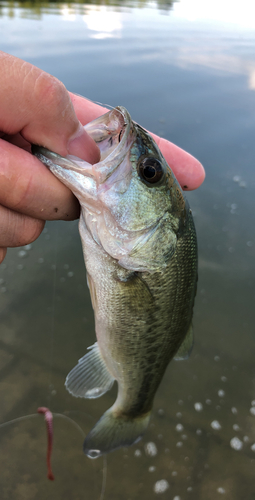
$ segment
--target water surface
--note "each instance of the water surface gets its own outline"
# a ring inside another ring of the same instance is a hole
[[[135,446],[112,453],[106,459],[89,460],[82,453],[83,436],[114,401],[117,387],[98,400],[84,401],[71,397],[64,388],[65,376],[94,341],[94,321],[77,227],[77,223],[51,222],[37,241],[27,247],[10,250],[0,269],[1,322],[0,339],[0,367],[1,423],[35,412],[38,406],[49,406],[53,412],[67,415],[81,426],[81,432],[69,421],[56,416],[54,423],[53,471],[56,477],[55,483],[46,479],[46,435],[42,417],[31,418],[0,429],[1,499],[36,499],[145,500],[157,497],[175,500],[255,499],[255,373],[254,369],[255,231],[255,167],[255,43],[253,2],[246,1],[241,4],[225,0],[210,2],[181,0],[177,2],[100,2],[96,3],[0,2],[0,31],[1,49],[29,61],[61,79],[69,90],[110,105],[125,105],[135,120],[148,129],[174,142],[196,156],[205,166],[208,178],[200,189],[187,195],[194,213],[199,245],[199,279],[194,318],[195,345],[189,361],[170,364],[156,396],[151,424],[143,440]]]

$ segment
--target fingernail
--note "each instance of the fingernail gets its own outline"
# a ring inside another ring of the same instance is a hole
[[[84,127],[80,124],[77,132],[72,136],[67,145],[68,153],[78,157],[92,164],[97,163],[100,159],[100,152],[98,147],[95,142],[87,133],[84,129]]]

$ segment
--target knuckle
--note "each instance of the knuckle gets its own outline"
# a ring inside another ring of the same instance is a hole
[[[35,97],[38,101],[38,105],[47,111],[47,114],[51,113],[55,114],[61,113],[64,106],[65,108],[69,101],[69,95],[63,83],[53,76],[45,72],[41,72],[38,76],[36,80],[35,87]]]
[[[18,228],[17,237],[17,242],[15,246],[22,246],[31,243],[37,239],[41,233],[44,227],[45,223],[44,221],[32,218],[33,217],[24,216],[23,219],[23,224]]]

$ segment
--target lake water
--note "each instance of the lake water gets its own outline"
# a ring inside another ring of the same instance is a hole
[[[64,388],[65,376],[94,341],[94,324],[80,242],[76,223],[49,222],[40,238],[30,246],[10,250],[0,269],[1,324],[0,335],[0,422],[35,413],[38,406],[48,406],[55,413],[54,428],[53,471],[57,480],[51,482],[46,479],[46,435],[43,417],[30,418],[0,428],[0,499],[39,500],[149,500],[157,498],[176,500],[255,499],[255,220],[255,59],[254,2],[182,0],[177,2],[100,2],[94,3],[0,2],[0,48],[32,63],[60,78],[69,90],[109,105],[124,105],[135,120],[148,129],[174,142],[198,158],[205,166],[207,177],[201,189],[187,194],[194,213],[199,245],[199,280],[194,316],[195,345],[189,361],[170,363],[155,399],[153,415],[147,434],[138,444],[93,461],[82,455],[83,437],[115,399],[116,388],[98,400],[73,399]]]

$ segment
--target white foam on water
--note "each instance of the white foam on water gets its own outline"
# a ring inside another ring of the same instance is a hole
[[[222,428],[220,423],[216,420],[215,420],[211,422],[211,427],[215,430],[220,430]]]
[[[197,401],[194,405],[195,410],[199,412],[203,410],[203,406],[202,403],[198,402]]]
[[[182,432],[184,429],[183,425],[180,423],[178,423],[175,428],[177,432]]]
[[[243,442],[237,437],[235,437],[230,440],[230,446],[235,450],[240,451],[243,447]]]
[[[238,424],[234,424],[233,426],[233,430],[238,431],[240,431],[240,428]]]
[[[136,451],[135,449],[134,456],[136,457],[140,457],[142,455],[141,450],[137,449]]]
[[[224,397],[225,395],[225,391],[221,389],[218,391],[218,396],[220,397]]]
[[[19,250],[21,251],[18,251],[18,257],[23,258],[27,256],[27,251],[23,250]]]
[[[218,489],[217,487],[217,492],[221,494],[225,494],[225,489],[221,487],[219,487]]]
[[[152,442],[149,442],[145,444],[145,451],[148,456],[152,456],[152,457],[156,456],[158,451],[157,448],[156,444]]]
[[[157,481],[154,486],[154,492],[158,494],[160,493],[164,493],[169,487],[169,484],[167,480],[163,479],[158,481]]]

